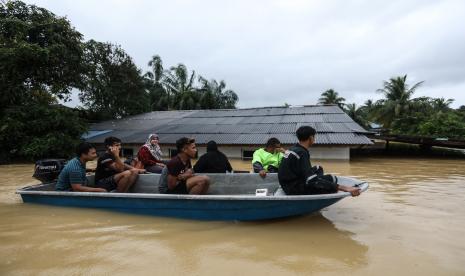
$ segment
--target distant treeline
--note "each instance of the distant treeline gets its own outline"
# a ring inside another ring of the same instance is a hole
[[[16,1],[1,1],[0,6],[0,163],[16,158],[32,159],[48,156],[69,156],[83,133],[87,130],[89,122],[110,119],[115,119],[156,110],[199,109],[212,109],[235,108],[238,98],[232,90],[228,90],[224,81],[209,80],[188,70],[182,63],[165,70],[160,56],[154,55],[147,64],[151,67],[150,72],[143,73],[134,63],[131,57],[118,45],[91,40],[83,42],[83,37],[66,18],[57,16],[46,9]],[[83,107],[75,109],[68,108],[58,104],[58,100],[68,100],[73,89],[77,89]]]
[[[463,105],[456,109],[450,107],[453,99],[423,97],[413,98],[414,91],[421,86],[423,82],[417,83],[411,87],[406,83],[407,75],[392,78],[388,81],[384,81],[383,87],[377,90],[383,94],[384,98],[377,101],[367,100],[364,105],[357,107],[355,103],[346,104],[344,98],[339,96],[338,92],[330,89],[322,93],[318,103],[323,104],[337,104],[355,121],[366,129],[376,127],[389,134],[399,134],[417,136],[439,137],[465,139],[465,106]]]

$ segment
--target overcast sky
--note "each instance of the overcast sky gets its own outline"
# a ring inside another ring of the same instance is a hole
[[[406,74],[411,85],[424,80],[424,85],[418,89],[414,96],[454,98],[453,108],[465,104],[465,1],[429,1],[425,0],[379,1],[295,1],[291,0],[273,1],[175,1],[82,1],[50,1],[26,1],[50,10],[60,16],[66,16],[75,28],[84,35],[85,40],[94,39],[98,41],[120,44],[144,72],[148,70],[147,63],[154,54],[160,55],[166,68],[181,63],[208,79],[226,80],[227,88],[234,90],[239,96],[238,107],[276,106],[286,103],[293,105],[316,104],[321,93],[331,87],[350,103],[362,104],[368,99],[378,100],[382,96],[375,91],[382,86],[383,80]]]

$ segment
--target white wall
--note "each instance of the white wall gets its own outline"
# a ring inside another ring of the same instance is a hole
[[[313,147],[309,149],[311,156],[311,158],[316,159],[330,159],[349,160],[350,158],[350,147],[346,146],[347,147]]]

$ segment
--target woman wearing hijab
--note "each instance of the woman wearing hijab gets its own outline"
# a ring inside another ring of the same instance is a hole
[[[219,151],[217,145],[215,141],[209,141],[207,144],[207,153],[206,153],[200,157],[194,166],[194,171],[197,173],[222,173],[231,172],[232,168],[227,158],[223,153]]]
[[[162,152],[159,145],[159,138],[157,134],[150,134],[146,142],[139,150],[137,155],[138,159],[143,165],[146,171],[154,173],[161,173],[162,169],[165,167],[165,163],[162,159]]]

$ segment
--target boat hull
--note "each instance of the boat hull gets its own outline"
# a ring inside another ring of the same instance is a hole
[[[120,197],[73,197],[46,195],[40,196],[31,194],[22,196],[23,201],[29,203],[35,203],[59,206],[97,208],[116,211],[140,214],[204,220],[239,220],[243,221],[254,220],[263,220],[268,219],[302,215],[318,211],[339,201],[342,198],[334,198],[315,200],[247,200],[236,199],[232,200],[220,200],[214,199],[196,200],[168,198],[142,198]]]
[[[333,194],[288,196],[280,189],[276,174],[269,174],[266,178],[262,178],[256,174],[210,174],[211,184],[208,195],[182,195],[162,194],[158,193],[158,183],[159,175],[141,175],[131,193],[102,193],[55,191],[53,183],[30,186],[17,190],[25,203],[34,203],[61,206],[94,208],[150,215],[205,220],[261,220],[294,216],[312,213],[335,203],[351,194],[344,192],[340,192]],[[368,184],[352,178],[341,177],[337,178],[345,185],[354,186],[358,185],[363,192],[368,188]],[[264,189],[268,191],[265,196],[256,196],[256,189]],[[89,184],[93,182],[93,176],[89,176]]]

